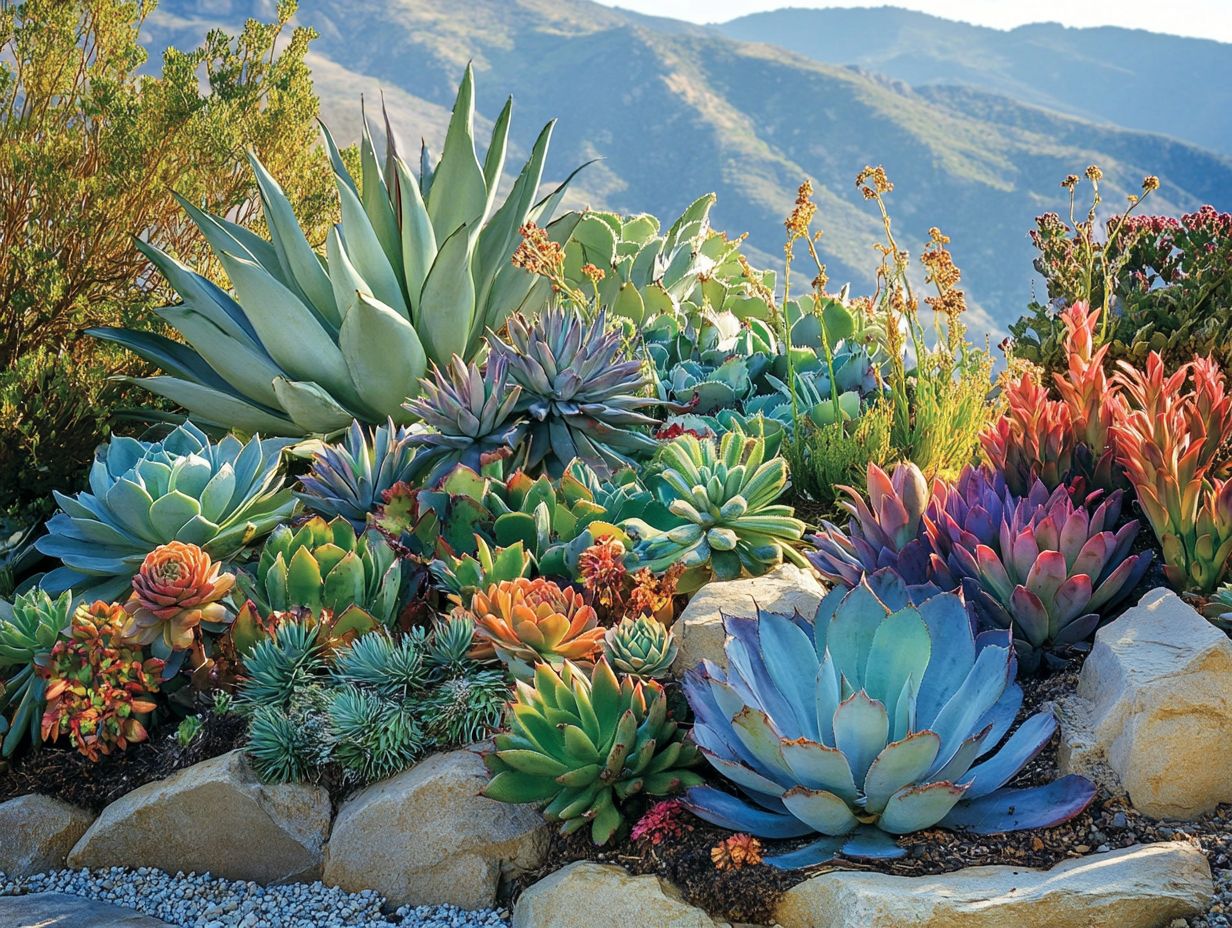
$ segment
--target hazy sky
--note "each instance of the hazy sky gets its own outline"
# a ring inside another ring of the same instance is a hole
[[[893,0],[889,3],[854,0],[655,0],[599,0],[607,5],[697,22],[721,22],[744,14],[787,6],[808,7],[893,5],[918,10],[947,18],[1000,28],[1008,28],[1030,22],[1054,21],[1073,26],[1113,25],[1232,42],[1232,0],[1171,0],[1163,4],[1155,0],[974,0]]]

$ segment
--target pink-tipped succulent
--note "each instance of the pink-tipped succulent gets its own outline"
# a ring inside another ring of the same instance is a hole
[[[909,585],[928,582],[930,549],[925,533],[924,518],[932,493],[924,475],[913,462],[897,464],[889,476],[877,464],[869,463],[867,473],[868,499],[852,487],[838,487],[849,497],[839,505],[851,515],[846,532],[829,522],[822,522],[822,530],[811,539],[817,548],[807,556],[825,579],[855,587],[864,575],[886,567],[894,568]]]
[[[973,550],[977,545],[995,546],[998,542],[1001,525],[1006,514],[1014,509],[1018,500],[1008,489],[1004,475],[985,466],[967,466],[961,473],[955,484],[951,485],[939,480],[934,482],[932,499],[923,518],[930,549],[930,567],[933,578],[942,589],[954,589],[959,582],[953,577],[948,561],[955,544]]]
[[[1104,364],[1110,345],[1096,346],[1101,310],[1088,308],[1086,302],[1077,302],[1062,312],[1060,317],[1065,328],[1066,372],[1053,374],[1054,386],[1063,403],[1068,407],[1076,443],[1077,465],[1089,487],[1110,490],[1123,483],[1112,446],[1111,431],[1120,407],[1119,394],[1110,382]]]
[[[1214,590],[1226,573],[1232,550],[1232,490],[1227,481],[1227,457],[1221,449],[1232,436],[1232,396],[1226,392],[1223,372],[1211,359],[1198,359],[1167,375],[1162,357],[1152,351],[1142,371],[1123,362],[1113,381],[1125,398],[1111,431],[1117,456],[1135,490],[1140,505],[1162,548],[1167,579],[1176,589],[1207,593]]]
[[[1072,500],[1066,487],[1059,487],[1051,493],[1038,481],[1029,494],[1004,514],[996,546],[954,544],[948,562],[981,618],[994,627],[1011,628],[1022,668],[1028,673],[1036,670],[1047,653],[1065,650],[1086,641],[1099,624],[1101,611],[1115,605],[1136,586],[1150,564],[1151,553],[1134,554],[1130,551],[1139,526],[1134,520],[1113,532],[1121,511],[1122,492],[1112,493],[1092,511]]]
[[[1068,482],[1072,475],[1075,444],[1075,429],[1070,407],[1064,402],[1051,399],[1047,391],[1030,372],[1025,372],[1005,389],[1006,412],[980,436],[981,444],[988,459],[997,470],[1003,473],[1010,491],[1019,496],[1026,496],[1036,479],[1042,481],[1050,490]]]

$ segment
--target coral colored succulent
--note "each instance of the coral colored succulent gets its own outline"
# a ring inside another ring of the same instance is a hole
[[[122,631],[128,616],[120,605],[97,601],[90,605],[81,605],[74,614],[69,638],[56,643],[40,673],[46,681],[46,705],[40,730],[44,741],[56,741],[63,733],[81,754],[95,762],[115,748],[125,750],[129,744],[145,740],[148,734],[138,715],[154,711],[155,703],[146,697],[157,691],[164,663],[155,657],[144,661],[140,649],[127,644]]]
[[[1232,396],[1226,392],[1224,375],[1213,361],[1199,358],[1167,376],[1162,357],[1152,351],[1142,371],[1124,363],[1113,378],[1125,401],[1111,429],[1117,456],[1135,490],[1139,504],[1162,547],[1166,577],[1176,589],[1210,593],[1226,575],[1232,548],[1232,484],[1228,483],[1225,443],[1232,437]]]
[[[214,561],[198,546],[176,541],[158,547],[147,555],[132,582],[133,592],[124,609],[128,616],[124,629],[124,637],[142,646],[150,646],[154,655],[166,662],[174,651],[183,651],[192,647],[199,626],[204,623],[220,629],[231,618],[228,609],[221,601],[232,589],[236,578],[230,574],[220,574],[221,565]]]
[[[1054,388],[1068,408],[1080,459],[1076,462],[1091,487],[1112,490],[1117,480],[1115,456],[1110,433],[1119,408],[1119,398],[1110,381],[1105,369],[1105,361],[1110,345],[1096,346],[1100,317],[1099,309],[1089,309],[1084,302],[1076,302],[1059,314],[1065,330],[1064,346],[1067,363],[1066,372],[1053,374]]]
[[[596,612],[579,593],[542,578],[531,580],[520,578],[495,584],[472,597],[469,611],[475,622],[477,638],[487,640],[515,677],[529,680],[536,664],[547,663],[558,667],[566,660],[588,667],[600,653],[605,631],[598,626]]]
[[[1070,408],[1066,403],[1051,399],[1047,391],[1030,372],[1024,372],[1019,379],[1010,383],[1005,390],[1006,412],[979,437],[988,460],[1004,475],[1010,490],[1019,496],[1028,493],[1035,480],[1040,480],[1051,490],[1069,480],[1072,472],[1075,443],[1075,428]]]
[[[828,580],[855,586],[865,574],[887,567],[894,568],[910,585],[928,582],[930,548],[925,533],[925,513],[929,506],[932,492],[924,475],[914,463],[904,462],[895,466],[890,476],[873,462],[867,468],[868,502],[857,489],[845,486],[839,487],[849,498],[839,504],[851,515],[846,532],[829,522],[822,522],[822,531],[811,539],[818,548],[807,555],[815,568]]]
[[[1034,672],[1046,651],[1061,650],[1084,642],[1097,629],[1101,611],[1115,605],[1135,587],[1150,565],[1152,553],[1130,554],[1139,525],[1134,519],[1114,531],[1121,512],[1122,491],[1114,492],[1091,512],[1083,505],[1074,503],[1066,487],[1059,487],[1050,494],[1039,481],[1028,496],[1004,511],[996,547],[958,542],[952,548],[948,563],[979,614],[992,626],[1011,630],[1023,671]]]
[[[763,863],[763,850],[761,842],[753,836],[739,832],[724,839],[711,849],[710,855],[715,868],[720,871],[738,869],[747,866],[754,866]]]

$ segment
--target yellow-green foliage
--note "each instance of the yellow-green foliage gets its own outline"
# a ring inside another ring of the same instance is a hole
[[[139,76],[146,57],[137,35],[154,4],[109,0],[24,0],[0,8],[0,176],[0,354],[0,510],[40,506],[51,488],[70,488],[82,479],[93,448],[105,432],[113,409],[126,403],[126,389],[107,382],[110,376],[143,372],[129,353],[78,334],[89,325],[133,325],[170,299],[131,240],[136,233],[198,267],[208,253],[171,193],[253,226],[259,218],[250,172],[238,169],[250,145],[277,176],[319,242],[333,219],[334,201],[316,139],[317,103],[304,57],[314,33],[304,28],[282,36],[295,4],[281,3],[276,24],[248,23],[238,37],[211,31],[200,48],[189,52],[167,49],[159,76]]]

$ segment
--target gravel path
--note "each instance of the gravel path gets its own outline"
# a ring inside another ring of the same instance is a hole
[[[96,899],[135,910],[184,928],[260,928],[276,924],[280,928],[509,928],[508,912],[494,910],[467,911],[450,906],[401,907],[388,916],[382,910],[385,899],[373,891],[350,893],[315,882],[263,887],[255,883],[214,878],[207,874],[170,874],[151,868],[114,868],[95,870],[61,870],[13,880],[0,871],[0,896],[42,892],[60,892]]]

